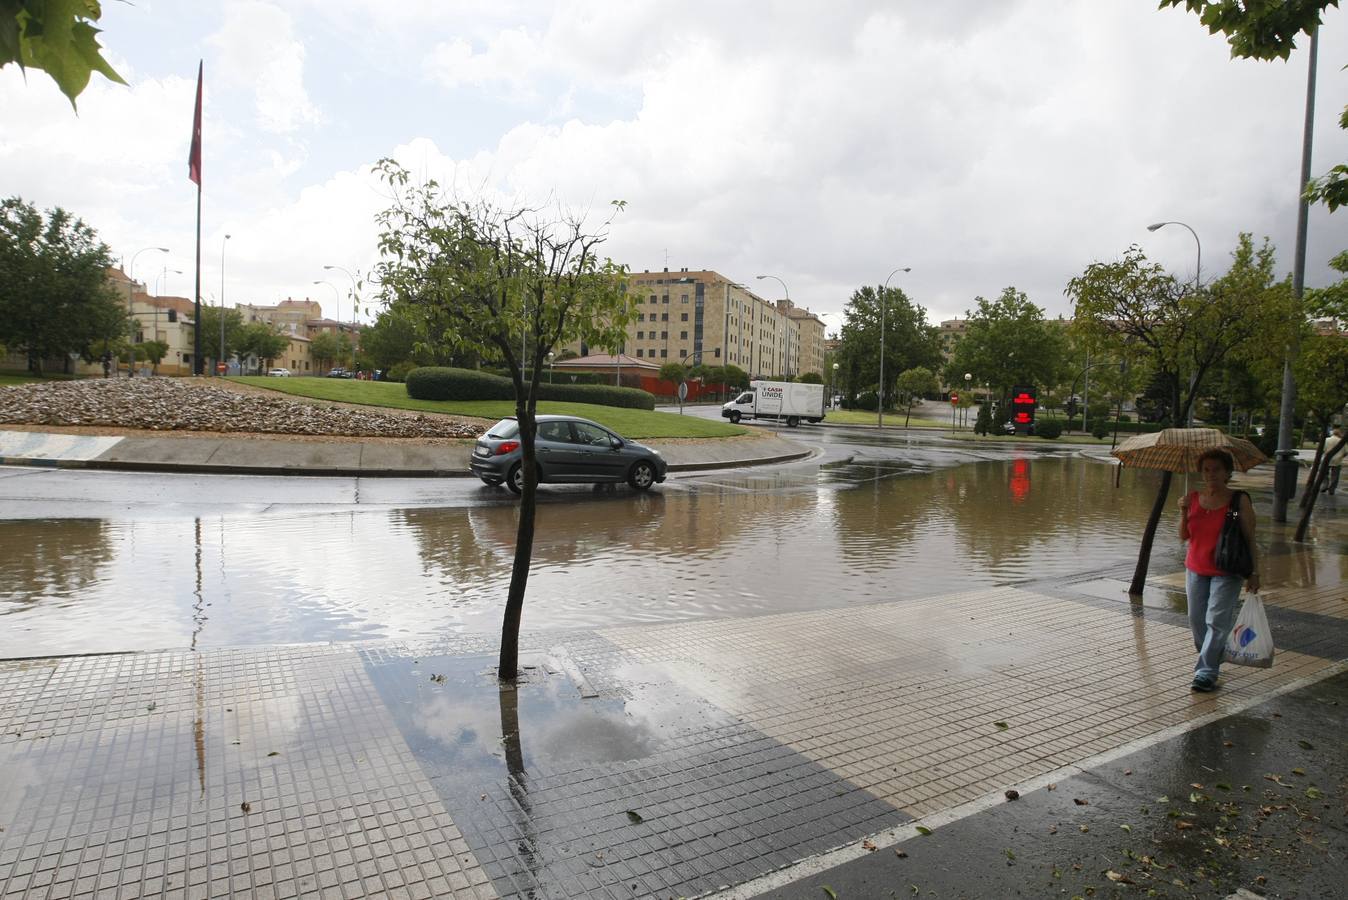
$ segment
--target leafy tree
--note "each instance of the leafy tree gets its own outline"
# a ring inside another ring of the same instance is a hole
[[[1323,11],[1330,7],[1338,8],[1339,0],[1161,0],[1160,8],[1184,6],[1189,12],[1196,13],[1212,35],[1221,32],[1227,36],[1232,57],[1261,60],[1288,59],[1300,34],[1310,35],[1320,24]],[[1335,165],[1326,175],[1312,181],[1306,186],[1305,195],[1310,202],[1325,202],[1332,211],[1348,202],[1348,165]],[[1348,106],[1340,118],[1341,128],[1348,129]]]
[[[1338,335],[1312,335],[1304,339],[1294,366],[1298,387],[1298,404],[1316,427],[1318,435],[1316,460],[1301,502],[1303,512],[1294,537],[1295,541],[1304,541],[1311,516],[1327,471],[1324,464],[1326,435],[1334,420],[1348,404],[1348,341]]]
[[[885,399],[892,399],[892,386],[899,373],[911,368],[922,366],[935,371],[942,359],[938,328],[927,323],[925,310],[913,302],[901,289],[865,286],[853,293],[847,305],[837,356],[840,380],[848,386],[848,392],[854,394],[871,385],[879,385],[880,374],[881,314],[883,310]]]
[[[88,353],[96,342],[116,339],[128,331],[125,308],[106,278],[106,271],[111,265],[110,253],[91,228],[60,207],[44,213],[15,196],[0,202],[0,342],[28,356],[30,370],[40,375],[42,359]]]
[[[399,363],[410,360],[416,361],[415,346],[418,338],[414,323],[402,314],[402,309],[393,306],[379,313],[374,324],[361,332],[361,358],[372,368],[386,371]],[[564,357],[560,355],[556,358],[560,361]]]
[[[157,375],[157,367],[169,351],[169,345],[166,341],[156,340],[149,340],[137,345],[137,357],[150,361]]]
[[[668,382],[672,385],[676,386],[688,377],[688,369],[683,363],[677,362],[668,362],[661,366],[658,376],[660,380]]]
[[[1306,289],[1304,298],[1309,316],[1315,318],[1329,318],[1340,322],[1348,320],[1348,276],[1324,288]],[[1330,266],[1342,275],[1348,275],[1348,250],[1338,254],[1330,260]]]
[[[350,338],[343,332],[336,333],[324,331],[316,335],[311,339],[310,348],[310,354],[314,361],[328,363],[322,368],[329,368],[334,365],[340,363],[344,365],[349,363],[352,355],[352,348]]]
[[[976,297],[977,310],[967,312],[968,324],[946,368],[948,382],[956,383],[965,372],[973,373],[976,382],[988,382],[1001,396],[1017,385],[1048,385],[1056,382],[1065,358],[1066,342],[1060,327],[1044,319],[1043,310],[1013,287],[1007,287],[995,302]]]
[[[392,191],[391,205],[379,214],[381,260],[378,269],[386,300],[408,304],[424,312],[426,322],[432,325],[423,343],[452,348],[491,347],[507,365],[513,385],[522,452],[523,483],[513,568],[504,611],[498,676],[510,682],[517,678],[519,632],[532,554],[536,512],[536,402],[544,361],[554,349],[577,341],[614,352],[622,346],[633,314],[626,301],[626,269],[600,256],[612,217],[596,231],[587,231],[584,221],[559,215],[549,219],[542,209],[504,209],[484,200],[469,202],[449,197],[434,180],[414,185],[410,173],[392,160],[383,160],[376,167]],[[614,202],[615,216],[625,204]]]
[[[937,393],[940,389],[940,385],[934,373],[926,367],[915,367],[901,372],[896,382],[897,397],[905,408],[905,428],[908,427],[911,415],[911,408],[916,401],[926,395]]]
[[[822,376],[817,372],[807,372],[800,375],[797,380],[801,383],[816,384],[822,385],[824,382]]]
[[[975,430],[975,434],[985,436],[989,433],[993,426],[991,406],[991,402],[983,402],[980,406],[979,412],[976,419]]]
[[[220,357],[215,361],[227,360],[235,354],[241,355],[240,340],[244,327],[243,314],[236,308],[224,309],[223,314],[220,307],[203,305],[200,311],[197,327],[201,335],[201,344],[204,356],[211,358]],[[221,353],[221,314],[224,318],[224,347]]]
[[[253,356],[268,363],[273,361],[284,353],[289,344],[290,338],[266,323],[254,322],[242,325],[237,331],[235,351],[241,356]]]
[[[1137,246],[1130,247],[1119,262],[1093,263],[1065,289],[1077,309],[1075,325],[1083,334],[1123,353],[1145,354],[1154,378],[1168,386],[1170,396],[1164,411],[1173,423],[1185,421],[1195,396],[1201,391],[1206,377],[1230,351],[1254,340],[1284,343],[1288,327],[1295,328],[1300,315],[1287,282],[1274,281],[1274,248],[1266,241],[1256,250],[1248,234],[1240,234],[1231,269],[1219,279],[1202,289],[1176,278],[1148,260]],[[1146,578],[1152,544],[1173,476],[1164,472],[1144,534],[1130,592],[1140,595]]]
[[[93,25],[102,17],[99,0],[0,0],[0,69],[13,62],[22,69],[33,68],[47,72],[74,106],[76,97],[84,90],[94,70],[120,85],[126,83],[103,58],[96,37],[100,30]]]
[[[728,389],[733,390],[747,389],[751,380],[749,373],[734,364],[728,364],[721,369],[721,377],[720,382],[726,385]]]

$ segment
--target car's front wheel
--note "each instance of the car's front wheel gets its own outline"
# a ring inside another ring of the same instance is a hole
[[[644,491],[650,488],[655,480],[655,468],[649,461],[641,460],[634,464],[628,475],[628,481],[631,487],[640,491]]]
[[[797,427],[799,424],[799,417],[795,416],[788,416],[786,422],[787,426],[793,428]]]
[[[731,411],[728,418],[732,424],[738,424],[741,419],[741,412],[737,411]]]

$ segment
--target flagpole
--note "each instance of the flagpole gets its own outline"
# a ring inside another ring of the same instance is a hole
[[[193,374],[200,377],[204,372],[202,349],[201,320],[201,255],[202,161],[202,109],[204,60],[199,65],[191,146],[189,153],[189,179],[197,185],[196,220],[196,256],[194,302],[194,323]]]

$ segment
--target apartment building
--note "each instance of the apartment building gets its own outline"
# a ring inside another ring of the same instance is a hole
[[[622,353],[659,366],[671,361],[712,366],[734,365],[758,379],[823,371],[824,323],[810,311],[797,307],[788,300],[772,301],[712,270],[683,270],[631,273],[627,288],[636,315],[629,327]]]

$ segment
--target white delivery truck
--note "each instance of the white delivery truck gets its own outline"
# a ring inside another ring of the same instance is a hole
[[[783,420],[789,427],[796,427],[802,419],[816,424],[824,419],[824,386],[819,384],[767,381],[752,381],[749,390],[723,405],[721,415],[736,424],[743,418]]]

